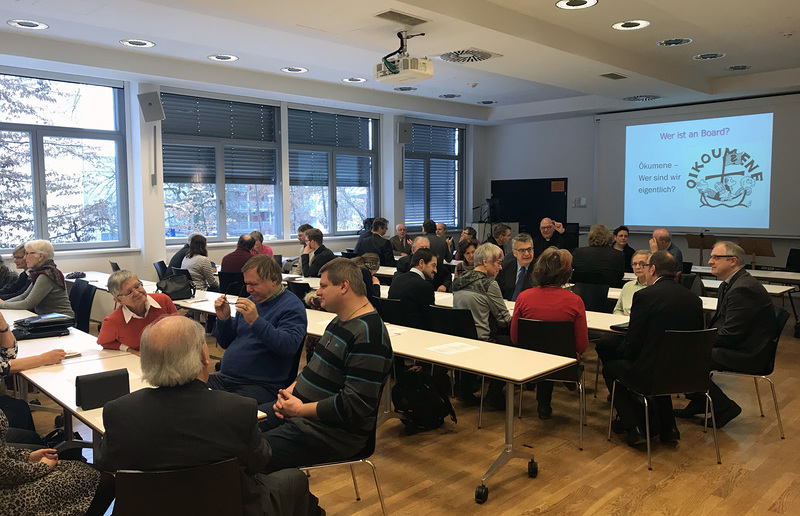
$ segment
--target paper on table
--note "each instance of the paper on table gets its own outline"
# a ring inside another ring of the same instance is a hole
[[[464,343],[460,342],[455,342],[436,346],[427,348],[427,349],[441,354],[450,355],[468,351],[472,350],[479,349],[478,347]]]

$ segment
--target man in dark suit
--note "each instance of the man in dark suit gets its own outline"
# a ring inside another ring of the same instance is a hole
[[[497,274],[496,279],[505,300],[515,301],[520,292],[534,286],[534,282],[532,274],[533,267],[532,266],[534,255],[532,237],[526,233],[520,233],[513,238],[512,243],[512,251],[513,255],[505,260],[502,265],[502,270]]]
[[[406,226],[402,223],[396,225],[396,233],[390,240],[394,253],[404,256],[411,255],[411,250],[412,242],[408,235]]]
[[[414,327],[429,330],[431,326],[430,306],[435,303],[434,289],[431,281],[437,269],[437,258],[429,249],[421,248],[412,255],[411,260],[414,265],[409,272],[395,274],[388,293],[388,298],[402,301],[407,323]]]
[[[392,245],[389,240],[383,238],[388,229],[388,222],[386,218],[379,217],[374,219],[371,232],[371,235],[366,236],[355,249],[356,254],[361,255],[368,253],[373,253],[379,256],[381,266],[396,266],[396,261],[394,257]]]
[[[534,240],[534,251],[537,257],[547,248],[553,246],[560,248],[564,248],[564,240],[563,235],[565,229],[562,223],[554,221],[549,218],[544,218],[540,223],[540,231],[541,235]]]
[[[440,259],[443,260],[448,258],[448,248],[447,241],[443,238],[437,235],[437,225],[433,220],[429,219],[423,222],[423,235],[429,240],[429,247],[434,254]]]
[[[727,241],[718,242],[712,250],[709,262],[713,274],[723,282],[718,292],[717,309],[708,327],[718,329],[712,356],[712,369],[757,374],[761,374],[771,357],[770,344],[777,331],[773,304],[764,286],[743,268],[744,251],[739,245]],[[719,387],[712,382],[709,392],[713,402],[717,429],[721,428],[741,413],[741,407],[725,395]],[[680,417],[689,417],[705,413],[705,397],[701,394],[693,393],[686,396],[691,400],[686,408],[674,411]]]
[[[323,235],[320,229],[313,228],[306,231],[306,243],[301,257],[301,263],[302,273],[304,277],[319,277],[321,268],[335,257],[332,251],[323,245]],[[314,256],[313,260],[309,260],[312,252]]]
[[[634,294],[628,331],[620,350],[625,359],[609,361],[604,365],[604,376],[610,391],[615,378],[633,380],[638,384],[648,377],[648,373],[655,366],[656,351],[662,344],[665,330],[702,330],[704,323],[701,299],[674,280],[677,270],[675,257],[663,250],[651,255],[645,273],[648,287]],[[627,442],[631,447],[646,443],[643,413],[637,408],[630,390],[617,383],[614,402],[619,418],[618,431],[627,431]],[[675,422],[670,395],[655,397],[656,417],[651,429],[660,429],[660,437],[663,442],[674,442],[681,438]]]
[[[209,390],[205,383],[209,375],[210,361],[204,330],[197,322],[183,317],[166,317],[155,322],[143,332],[140,353],[143,379],[157,388],[144,388],[107,403],[103,410],[105,433],[95,456],[95,465],[105,471],[130,470],[161,471],[197,467],[237,457],[240,464],[243,503],[246,515],[279,514],[305,515],[325,513],[317,506],[317,499],[309,493],[307,477],[298,470],[283,470],[267,476],[259,473],[271,459],[271,449],[257,428],[257,409],[255,400],[219,390]]]
[[[450,291],[452,286],[452,274],[448,268],[444,265],[442,256],[437,255],[437,266],[431,281],[436,291],[443,292]],[[397,271],[393,277],[410,271],[412,267],[412,255],[399,258],[397,265]],[[412,247],[412,254],[421,248],[430,249],[429,239],[425,236],[415,238]],[[436,253],[431,249],[432,252]]]
[[[485,243],[491,243],[496,245],[502,249],[505,253],[506,249],[505,246],[511,238],[511,229],[508,225],[501,223],[492,226],[492,231],[485,241]]]

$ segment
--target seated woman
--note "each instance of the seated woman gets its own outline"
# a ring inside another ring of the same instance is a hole
[[[67,294],[64,276],[53,261],[54,253],[52,244],[44,240],[35,240],[25,244],[25,258],[31,283],[23,293],[6,301],[0,300],[0,308],[5,309],[26,310],[33,311],[38,314],[46,314],[55,312],[70,316],[74,316]]]
[[[518,326],[520,318],[544,321],[572,321],[574,325],[574,333],[576,352],[578,356],[585,351],[588,345],[588,332],[585,308],[582,299],[572,292],[561,287],[568,282],[571,275],[572,257],[568,251],[550,247],[543,252],[536,263],[532,275],[539,286],[522,291],[517,298],[511,324],[511,338],[515,345],[518,341]],[[543,381],[538,383],[536,388],[539,419],[549,419],[552,413],[551,402],[553,382]]]
[[[219,288],[219,283],[217,278],[214,274],[214,269],[208,257],[207,242],[205,236],[198,234],[193,234],[189,243],[189,249],[181,264],[181,268],[189,271],[196,290],[212,290],[217,291]]]
[[[15,248],[12,254],[14,263],[16,268],[22,270],[13,282],[9,283],[0,290],[0,299],[7,300],[22,294],[27,289],[30,284],[30,279],[27,270],[27,266],[25,258],[25,246],[22,244]]]
[[[97,341],[105,349],[117,349],[138,355],[141,335],[144,328],[163,315],[177,313],[177,309],[168,295],[159,293],[147,294],[141,282],[135,274],[126,270],[113,272],[109,278],[107,287],[113,298],[120,306],[111,314],[103,320]]]
[[[463,274],[474,269],[474,256],[475,250],[479,244],[476,239],[463,239],[459,241],[457,254],[456,255],[456,260],[463,260],[455,266],[455,277],[461,276]]]
[[[635,250],[628,244],[629,232],[629,228],[623,225],[616,228],[613,232],[614,241],[613,248],[624,253],[624,261],[625,272],[634,272],[631,263]]]
[[[250,233],[250,236],[255,240],[255,244],[251,252],[254,255],[265,254],[271,257],[274,257],[273,251],[270,246],[264,244],[264,239],[263,234],[259,231],[255,230]]]
[[[18,278],[18,274],[13,270],[6,265],[1,255],[0,257],[0,289],[3,289],[10,285],[14,285]]]
[[[612,287],[621,287],[624,273],[625,256],[623,252],[616,249],[611,245],[613,239],[611,231],[603,224],[594,224],[590,229],[588,236],[588,246],[576,248],[573,252],[573,266],[574,270],[573,279],[575,283],[591,283],[608,285]]]

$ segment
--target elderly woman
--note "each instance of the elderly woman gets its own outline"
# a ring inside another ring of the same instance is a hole
[[[23,243],[14,249],[12,253],[13,260],[16,268],[23,271],[16,277],[14,282],[9,283],[0,289],[0,299],[7,300],[22,294],[26,290],[30,284],[30,280],[27,271],[27,266],[25,258],[25,247]]]
[[[571,274],[572,257],[568,251],[550,247],[543,252],[534,266],[533,276],[539,286],[522,291],[517,298],[511,324],[511,339],[516,345],[518,341],[518,326],[520,318],[547,321],[572,321],[574,325],[574,336],[577,356],[585,351],[588,345],[588,332],[586,314],[583,302],[580,297],[561,286],[569,281]],[[539,419],[549,419],[552,413],[551,402],[553,382],[541,381],[536,386]]]
[[[163,315],[178,313],[172,301],[167,295],[159,293],[147,294],[144,289],[142,284],[135,274],[126,270],[121,270],[113,273],[109,278],[107,287],[115,302],[119,304],[118,308],[103,320],[97,341],[105,349],[117,349],[139,355],[140,339],[143,329]]]
[[[219,283],[217,278],[214,274],[214,268],[208,257],[207,242],[205,236],[198,234],[193,234],[189,243],[189,248],[182,262],[181,268],[189,271],[196,290],[213,290],[215,291],[219,289]]]
[[[64,276],[53,261],[54,253],[53,246],[46,240],[35,240],[25,244],[25,259],[29,272],[31,283],[23,293],[6,301],[0,300],[0,308],[33,311],[38,314],[46,314],[55,312],[70,316],[74,316],[67,294]]]
[[[611,232],[604,224],[595,224],[590,229],[588,236],[588,247],[579,247],[573,251],[573,267],[574,271],[573,278],[575,282],[594,283],[604,284],[613,287],[621,287],[624,273],[624,254],[611,246],[613,237]]]
[[[255,240],[255,244],[251,252],[254,255],[265,254],[271,257],[274,257],[273,251],[270,246],[264,244],[264,238],[262,233],[254,229],[249,235]]]
[[[622,225],[616,228],[613,232],[614,243],[613,248],[624,253],[624,260],[625,272],[633,272],[631,265],[631,261],[635,251],[628,243],[629,234],[630,232],[627,226]]]
[[[461,239],[458,244],[458,250],[455,258],[462,261],[455,266],[455,277],[460,276],[474,269],[474,253],[479,244],[477,240],[473,239]]]

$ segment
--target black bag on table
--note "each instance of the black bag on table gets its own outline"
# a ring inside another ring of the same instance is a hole
[[[169,296],[173,301],[193,298],[195,294],[195,288],[190,279],[183,275],[174,275],[165,278],[157,282],[157,287],[156,292],[160,292]]]
[[[405,425],[407,434],[411,435],[421,431],[436,429],[444,425],[444,418],[449,415],[453,422],[457,424],[457,418],[447,393],[437,386],[433,378],[430,374],[423,372],[404,371],[398,375],[397,383],[392,389],[392,400],[396,412],[400,414],[401,421]]]
[[[59,336],[64,336],[69,334],[69,327],[74,324],[74,318],[60,313],[51,313],[26,318],[15,321],[13,333],[15,337],[18,341],[41,338]]]

